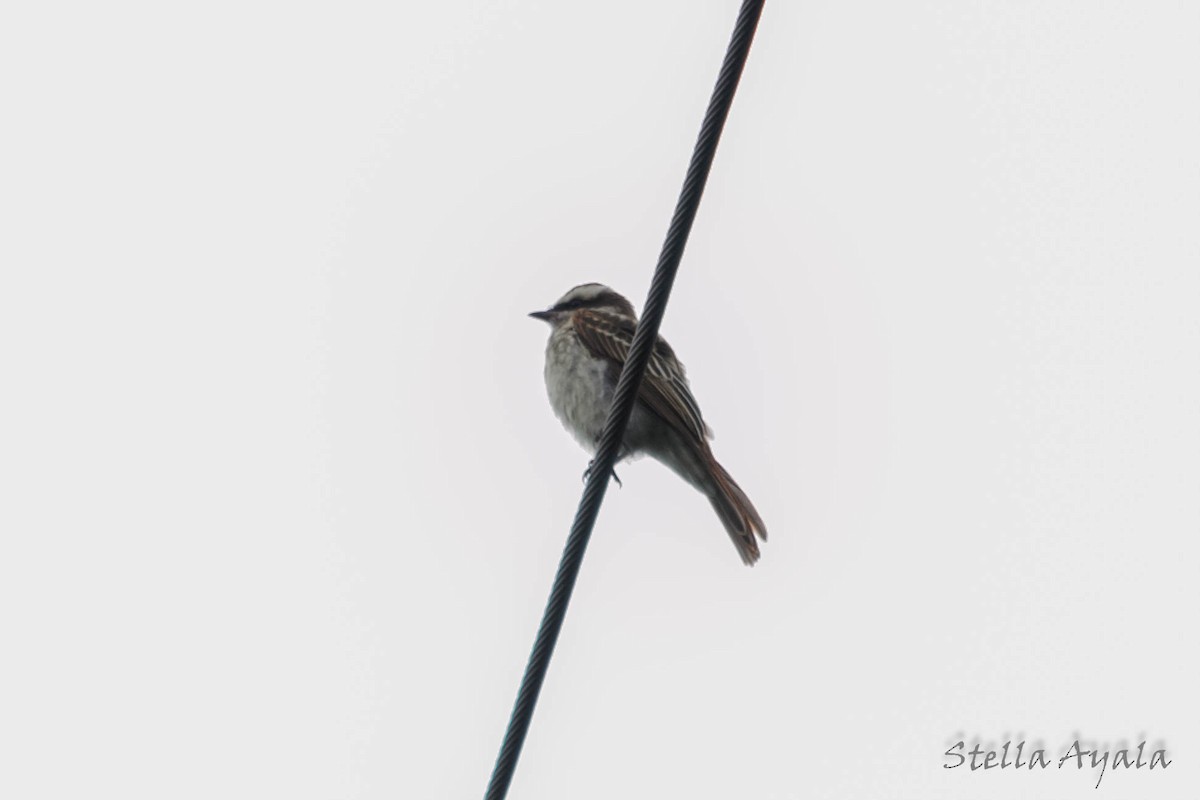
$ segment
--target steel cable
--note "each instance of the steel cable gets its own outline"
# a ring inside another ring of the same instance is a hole
[[[558,636],[593,527],[600,509],[646,366],[650,357],[715,154],[716,148],[744,67],[765,0],[744,0],[703,122],[651,284],[647,299],[616,389],[612,404],[561,560],[486,794],[486,800],[502,800],[506,797]]]

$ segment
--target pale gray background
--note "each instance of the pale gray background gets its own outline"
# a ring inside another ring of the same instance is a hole
[[[545,327],[524,317],[580,281],[603,280],[641,304],[736,9],[736,2],[643,2],[11,4],[1,16],[0,465],[0,796],[15,798],[453,798],[481,796],[579,493],[586,459],[551,416],[540,380]],[[706,502],[652,461],[627,465],[605,505],[513,789],[513,798],[1186,798],[1199,786],[1200,565],[1200,6],[1190,2],[926,2],[769,4],[663,328],[687,364],[722,460],[757,503],[772,532],[759,567],[744,569]],[[1088,773],[944,770],[942,753],[958,735],[1042,739],[1057,755],[1077,732],[1086,738],[1166,740],[1176,761],[1167,772]]]

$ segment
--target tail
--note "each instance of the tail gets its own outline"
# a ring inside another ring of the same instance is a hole
[[[766,541],[767,533],[765,525],[748,497],[728,473],[715,459],[710,452],[704,452],[703,459],[709,473],[705,491],[745,564],[751,566],[761,557],[755,535]]]

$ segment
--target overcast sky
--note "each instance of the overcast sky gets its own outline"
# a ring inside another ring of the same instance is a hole
[[[546,326],[526,317],[580,282],[603,281],[641,305],[736,12],[737,2],[250,3],[20,3],[0,13],[0,372],[0,796],[15,798],[466,798],[482,796],[577,501],[587,458],[551,414],[541,376]],[[511,792],[512,798],[1096,798],[1096,771],[1056,766],[1072,739],[1169,747],[1171,767],[1105,773],[1106,797],[1191,798],[1200,782],[1200,587],[1200,6],[1190,2],[917,1],[768,3],[662,329],[686,366],[721,460],[755,502],[771,532],[758,567],[744,568],[707,502],[654,461],[623,465],[603,508]],[[1051,770],[942,768],[954,741],[1024,739],[1047,748]]]

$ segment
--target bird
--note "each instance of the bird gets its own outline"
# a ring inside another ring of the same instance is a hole
[[[716,459],[708,442],[713,436],[692,393],[683,366],[668,343],[660,336],[656,340],[617,459],[648,455],[666,466],[707,497],[745,564],[752,565],[761,557],[756,537],[767,540],[766,525],[746,494]],[[545,351],[544,377],[550,404],[558,419],[585,449],[594,455],[615,394],[616,385],[635,332],[638,319],[632,304],[624,297],[601,283],[585,283],[571,289],[546,310],[530,312],[529,316],[546,322],[552,327]]]

